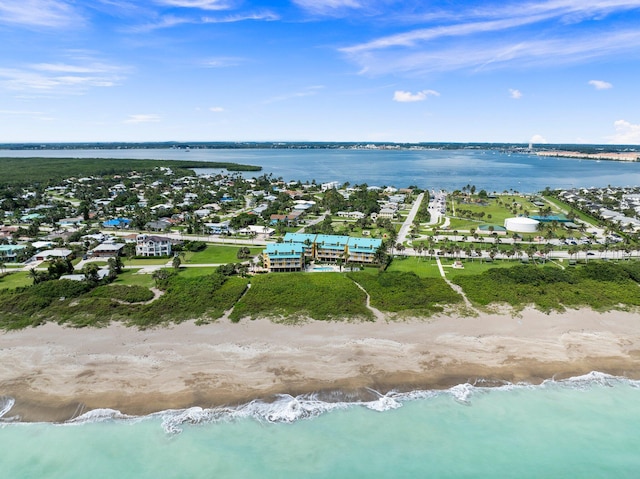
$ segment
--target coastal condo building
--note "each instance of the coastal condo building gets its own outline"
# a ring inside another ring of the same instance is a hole
[[[268,244],[263,253],[263,266],[271,272],[279,272],[302,271],[305,265],[305,258],[312,260],[333,263],[342,258],[345,262],[358,263],[374,263],[376,252],[382,244],[381,239],[357,238],[348,236],[292,233],[286,233],[282,243]]]

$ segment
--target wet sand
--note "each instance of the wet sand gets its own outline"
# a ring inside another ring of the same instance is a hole
[[[234,324],[226,321],[200,326],[190,323],[142,331],[116,324],[102,329],[70,329],[53,324],[0,334],[0,395],[14,397],[17,403],[6,416],[19,416],[22,421],[64,421],[96,408],[112,408],[127,414],[140,415],[175,408],[240,404],[256,398],[267,398],[278,393],[297,394],[322,391],[340,391],[341,397],[358,397],[371,388],[378,391],[445,388],[456,384],[484,380],[490,384],[504,381],[537,383],[553,377],[560,379],[594,371],[640,379],[640,315],[623,312],[597,313],[586,309],[547,315],[531,309],[516,317],[506,314],[485,314],[470,318],[440,316],[429,320],[364,323],[310,321],[300,325],[280,325],[265,319]]]

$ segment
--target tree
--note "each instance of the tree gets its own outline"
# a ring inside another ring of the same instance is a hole
[[[172,262],[172,266],[176,271],[179,270],[182,262],[180,255],[177,254],[173,256]]]
[[[98,273],[99,269],[97,265],[92,263],[88,263],[83,268],[83,273],[87,282],[93,285],[97,284],[101,280]]]

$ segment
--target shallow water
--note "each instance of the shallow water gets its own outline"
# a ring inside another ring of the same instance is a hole
[[[239,477],[246,478],[316,477],[321,478],[391,477],[575,477],[638,477],[640,456],[640,383],[595,373],[563,382],[549,381],[539,386],[509,385],[497,389],[459,385],[447,391],[425,391],[389,395],[368,403],[326,403],[309,396],[297,398],[285,396],[270,404],[254,403],[233,409],[169,411],[143,418],[111,419],[113,412],[85,415],[72,425],[6,423],[0,429],[2,476],[14,478],[47,477],[82,478],[90,477],[187,478]]]

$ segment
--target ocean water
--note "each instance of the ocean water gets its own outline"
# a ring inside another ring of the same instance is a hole
[[[285,395],[269,404],[255,402],[233,409],[167,411],[143,418],[119,418],[115,411],[98,411],[84,416],[69,425],[9,423],[0,426],[0,470],[3,478],[284,478],[414,478],[418,477],[449,478],[637,478],[640,474],[640,382],[593,373],[563,381],[547,381],[539,386],[511,385],[496,387],[460,385],[445,391],[419,391],[401,394],[392,393],[367,403],[327,403],[310,396],[294,398]]]
[[[622,162],[540,157],[532,154],[520,154],[489,150],[313,150],[291,149],[194,149],[189,152],[173,149],[117,149],[108,150],[0,150],[0,157],[58,157],[160,159],[214,161],[226,161],[263,166],[263,171],[257,174],[270,173],[285,180],[293,180],[325,182],[334,181],[368,185],[406,187],[414,184],[424,189],[444,189],[450,191],[472,184],[489,192],[511,190],[527,193],[542,191],[548,186],[552,188],[623,186],[640,185],[640,162]],[[244,176],[257,176],[253,171]]]

